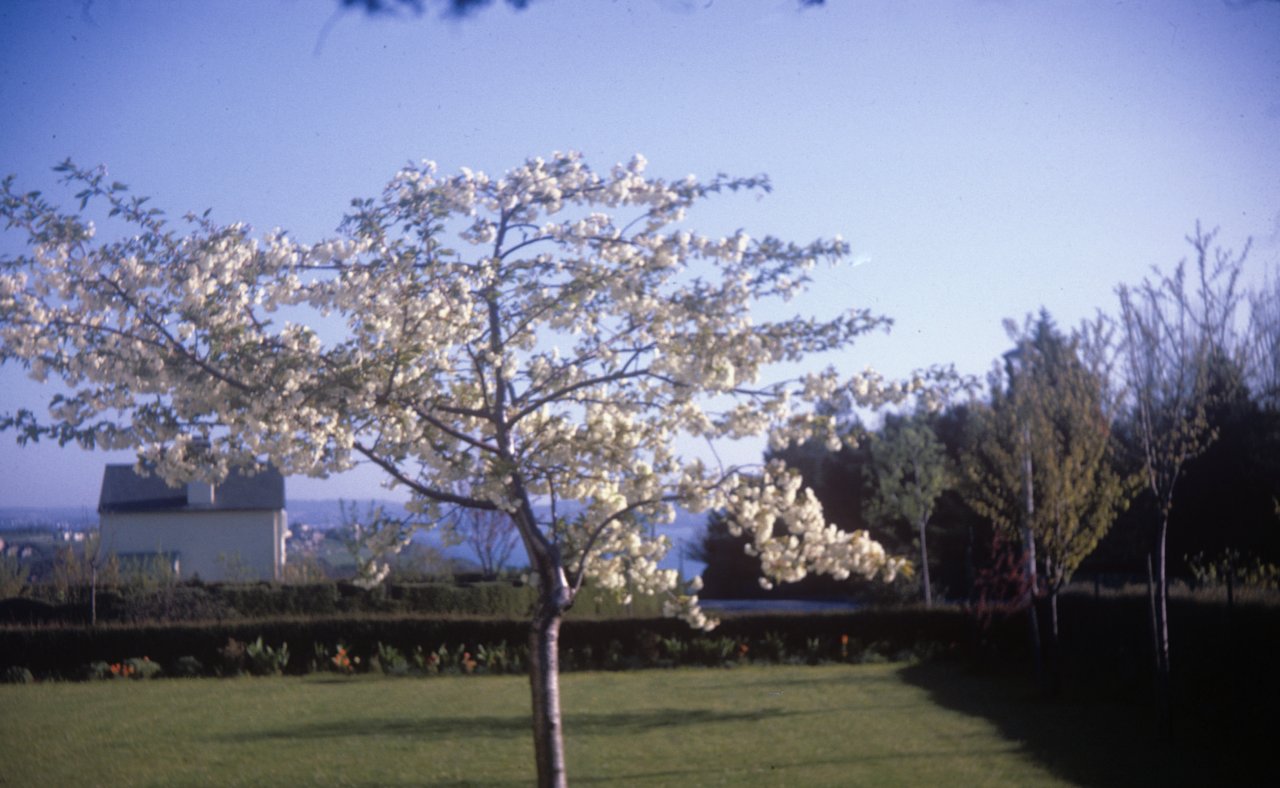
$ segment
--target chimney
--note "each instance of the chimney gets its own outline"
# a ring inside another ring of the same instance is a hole
[[[187,483],[187,505],[192,506],[212,506],[215,502],[215,485],[195,479]],[[188,458],[206,455],[210,452],[210,440],[204,436],[192,436],[187,451]]]
[[[191,506],[212,506],[215,502],[215,486],[207,482],[196,480],[188,482],[187,489],[187,503]]]

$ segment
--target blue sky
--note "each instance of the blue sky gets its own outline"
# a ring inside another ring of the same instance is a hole
[[[56,0],[6,0],[0,13],[0,170],[16,174],[22,187],[57,192],[49,167],[66,157],[99,164],[174,215],[211,208],[218,221],[248,221],[262,232],[279,225],[305,241],[331,236],[351,197],[376,195],[401,163],[431,157],[447,172],[465,166],[496,173],[554,149],[578,149],[598,168],[643,152],[657,176],[769,173],[776,189],[767,199],[723,199],[692,215],[690,223],[711,233],[744,229],[801,241],[839,233],[851,241],[860,264],[824,273],[813,295],[792,304],[797,311],[821,313],[862,305],[894,317],[896,329],[820,362],[857,370],[869,364],[895,376],[934,362],[954,362],[964,372],[983,373],[1008,344],[1000,322],[1045,307],[1066,326],[1114,304],[1114,287],[1186,256],[1185,236],[1199,218],[1233,248],[1252,236],[1251,281],[1280,256],[1280,3],[1202,0],[1137,2],[860,2],[837,0],[801,12],[794,1],[538,0],[521,13],[499,4],[464,21],[335,15],[336,2],[294,0],[194,3]],[[0,436],[0,505],[95,505],[102,464],[129,457],[44,446],[18,448],[5,433]],[[289,481],[290,498],[378,496],[375,475]],[[0,367],[0,411],[41,405],[52,392]],[[0,250],[16,252],[22,240],[0,234]]]

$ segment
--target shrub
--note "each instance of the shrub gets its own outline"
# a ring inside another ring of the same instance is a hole
[[[730,637],[697,637],[690,641],[687,653],[688,663],[714,667],[725,666],[733,662],[738,652],[738,643]]]
[[[463,672],[468,675],[474,673],[479,664],[477,660],[467,651],[462,651],[459,660],[459,665]]]
[[[376,645],[376,659],[383,674],[401,676],[407,674],[409,666],[408,662],[401,651],[392,646],[384,645],[380,640]]]
[[[255,676],[278,675],[282,674],[289,661],[288,643],[282,643],[280,647],[274,648],[264,644],[263,639],[260,635],[256,640],[245,648],[245,653],[249,670]]]
[[[204,666],[198,659],[193,656],[181,656],[169,667],[169,675],[180,678],[192,678],[201,676],[204,672]]]
[[[482,644],[477,646],[475,659],[484,672],[496,674],[521,672],[523,666],[518,656],[508,646],[505,640],[495,645],[486,646]]]
[[[671,667],[678,666],[684,663],[689,650],[687,642],[677,636],[660,638],[661,651],[665,654],[666,659],[662,664]]]
[[[333,668],[329,661],[329,655],[328,650],[323,643],[317,642],[312,644],[313,654],[310,664],[307,666],[308,672],[323,672]]]
[[[226,676],[237,676],[243,673],[246,665],[246,644],[229,636],[225,646],[218,649],[219,669],[219,675]]]
[[[440,659],[436,652],[426,650],[421,646],[416,646],[410,658],[413,667],[420,673],[427,676],[439,674],[440,670]]]
[[[825,660],[825,650],[821,638],[817,637],[811,637],[806,640],[805,659],[806,664],[811,665],[815,665],[819,664]]]
[[[157,678],[163,673],[161,665],[145,656],[140,658],[129,658],[122,663],[124,668],[123,672],[127,677],[141,680]]]
[[[3,676],[3,682],[10,684],[27,684],[34,683],[35,679],[30,670],[22,666],[11,666],[4,671]]]
[[[329,659],[329,665],[334,671],[348,675],[354,673],[360,662],[360,657],[351,655],[346,646],[340,641],[335,648],[334,654]]]
[[[882,641],[876,641],[869,644],[856,655],[854,661],[861,664],[879,664],[891,661],[889,655],[890,645]]]
[[[80,675],[87,680],[103,680],[115,677],[111,669],[111,665],[104,661],[94,661],[85,666],[82,670]]]
[[[783,663],[787,657],[787,650],[785,638],[776,631],[771,630],[765,633],[761,646],[762,657],[774,663]]]
[[[27,585],[29,574],[27,568],[23,566],[18,556],[7,555],[0,555],[0,600],[18,597],[22,594]]]

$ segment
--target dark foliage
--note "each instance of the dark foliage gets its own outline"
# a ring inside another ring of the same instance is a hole
[[[1187,463],[1174,496],[1169,533],[1169,575],[1187,580],[1191,577],[1186,559],[1197,554],[1215,558],[1229,549],[1265,563],[1280,565],[1280,412],[1262,408],[1239,383],[1239,369],[1224,361],[1216,368],[1214,403],[1206,415],[1218,437],[1204,452]],[[1154,516],[1154,501],[1149,494],[1140,496],[1128,512],[1122,514],[1094,554],[1082,565],[1081,573],[1136,578],[1145,576],[1145,560],[1151,544],[1150,524]],[[1118,433],[1136,467],[1136,436],[1123,422]]]

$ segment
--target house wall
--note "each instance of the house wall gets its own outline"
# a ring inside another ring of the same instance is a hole
[[[100,522],[104,549],[117,555],[136,554],[177,553],[180,559],[180,574],[185,580],[198,576],[207,582],[250,579],[279,580],[284,561],[284,542],[288,519],[284,511],[186,511],[124,513],[102,513]]]

